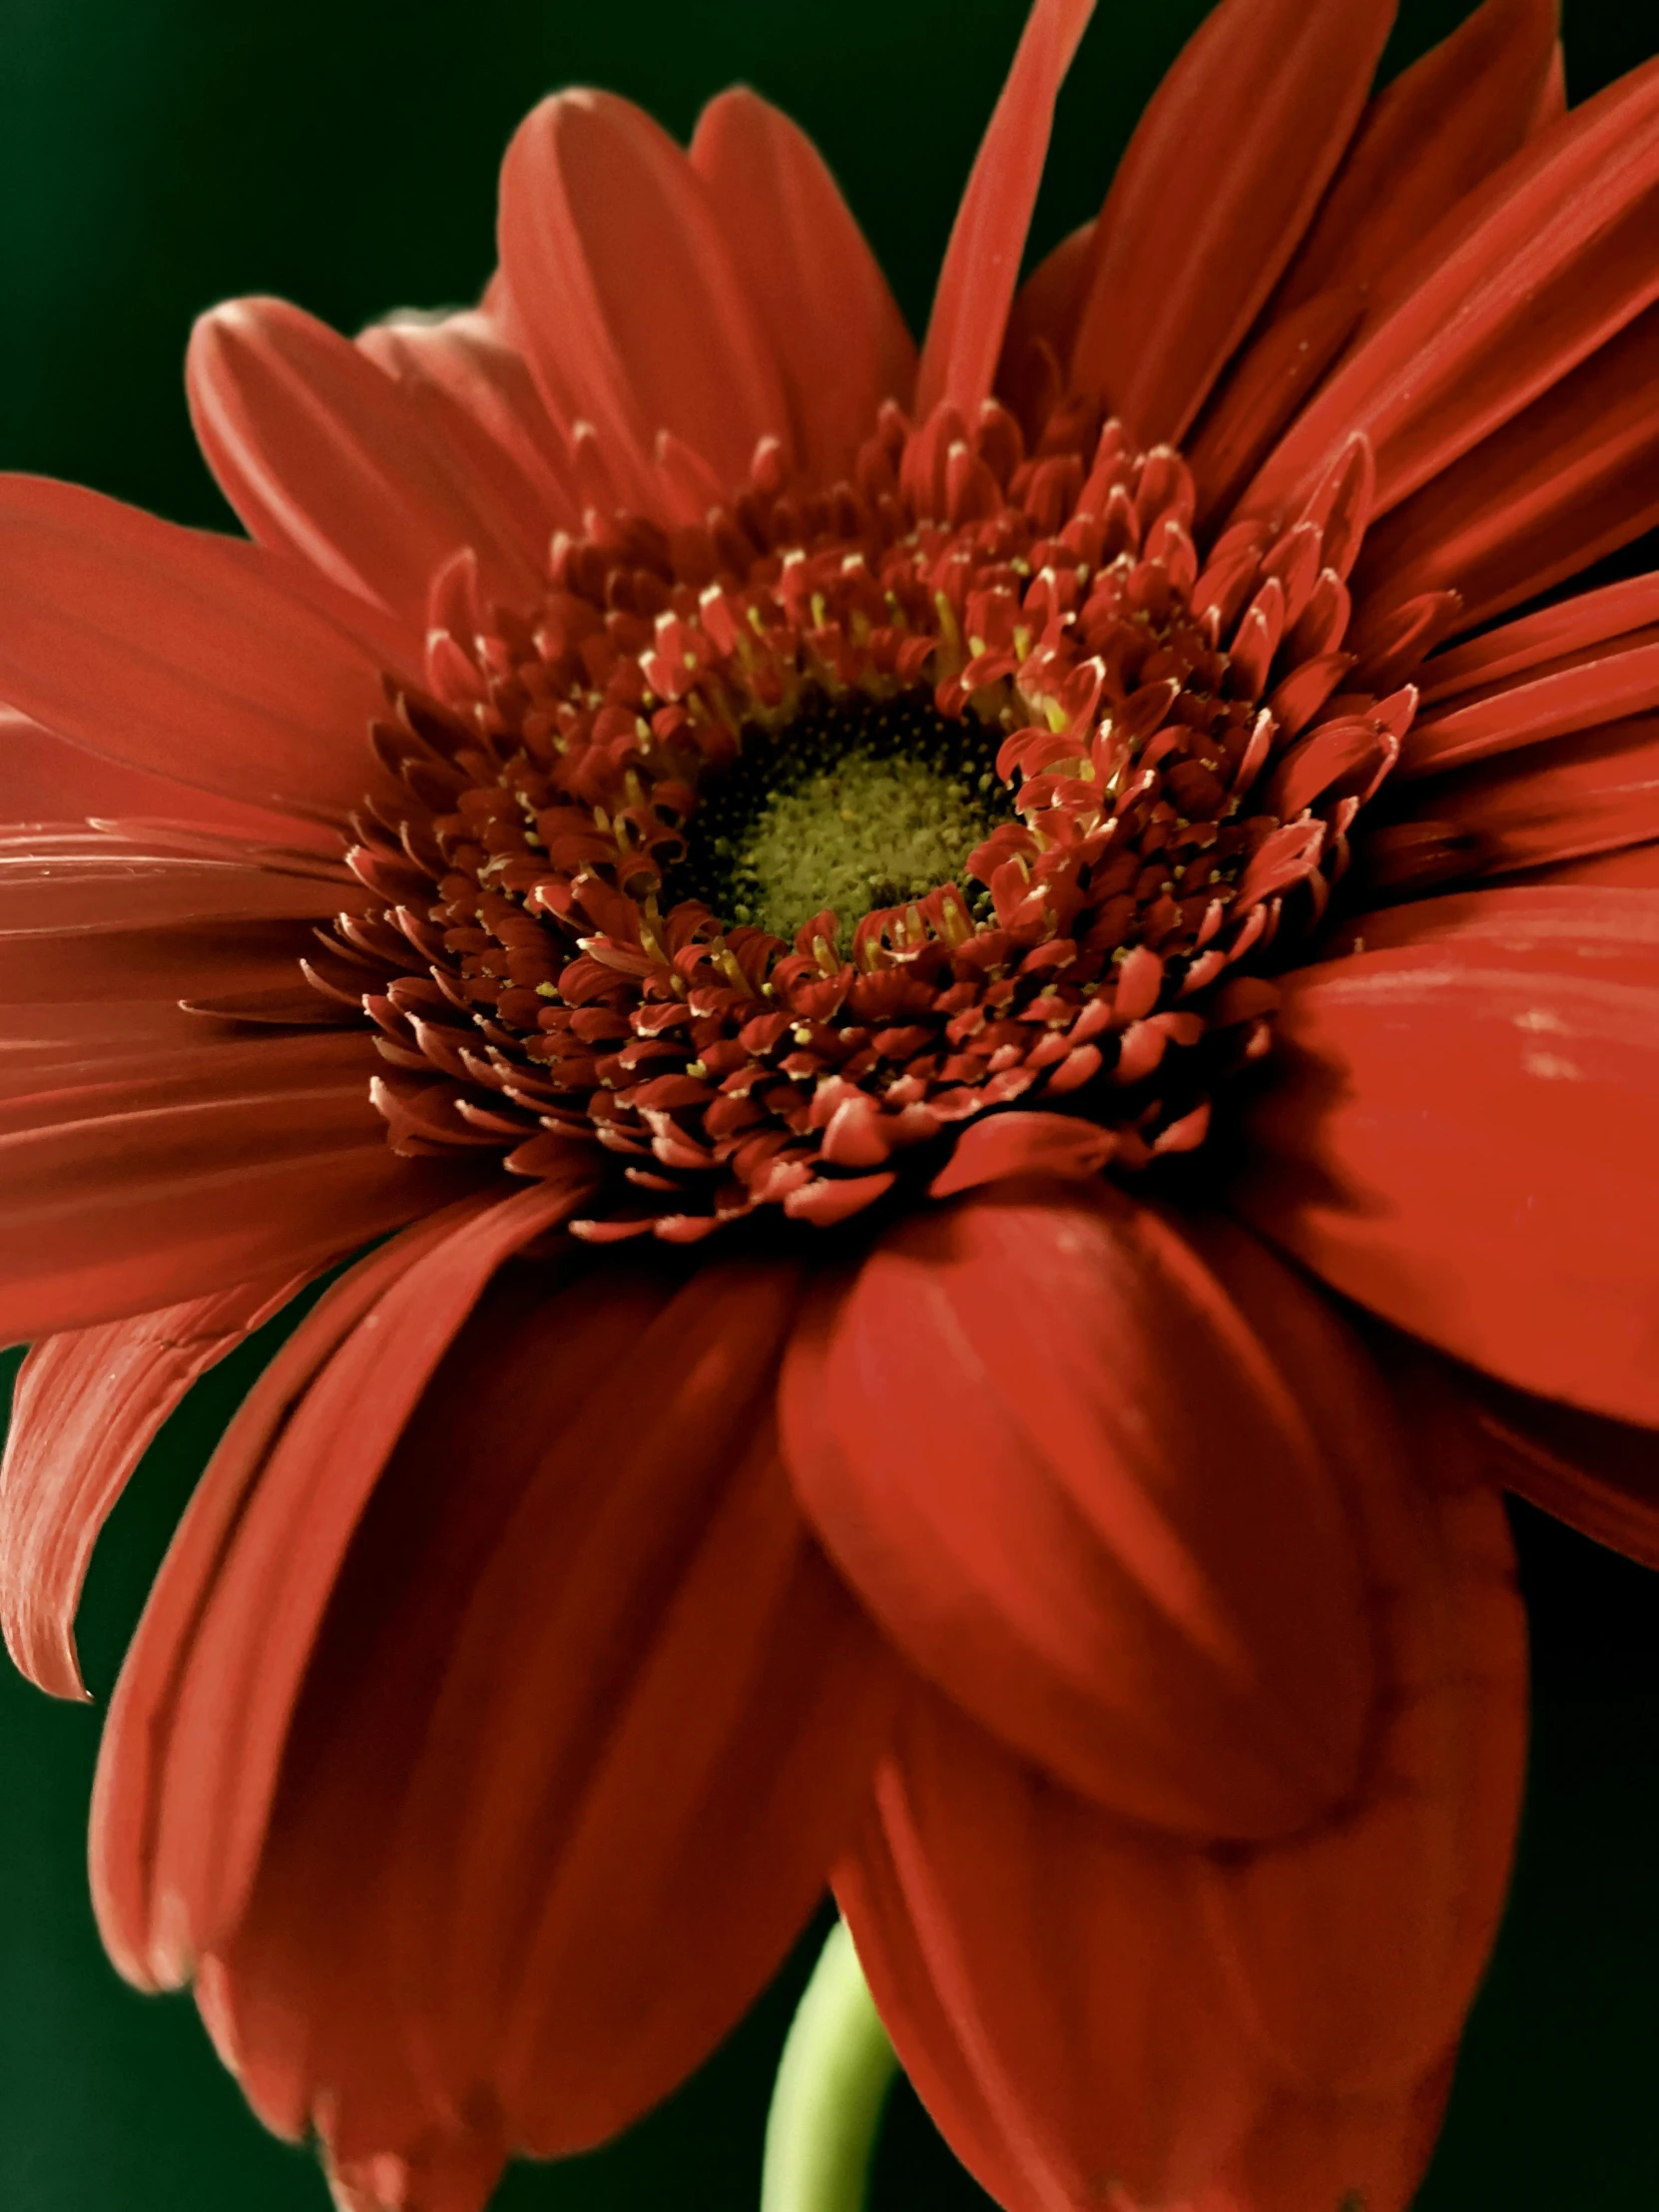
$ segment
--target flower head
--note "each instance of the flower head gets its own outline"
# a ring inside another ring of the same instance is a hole
[[[1504,1895],[1523,1753],[1524,1653],[1497,1484],[1659,1558],[1640,1455],[1659,1414],[1654,1369],[1655,577],[1561,589],[1657,518],[1659,73],[1565,111],[1551,0],[1494,0],[1379,94],[1383,0],[1222,0],[1153,101],[1096,219],[1015,287],[1057,90],[1090,13],[1085,0],[1037,0],[961,206],[920,358],[822,161],[784,116],[742,90],[712,103],[687,153],[620,99],[563,93],[520,126],[503,169],[500,270],[476,309],[338,336],[282,302],[246,299],[204,317],[189,357],[198,434],[253,542],[194,535],[61,484],[0,487],[0,670],[13,814],[0,940],[15,1223],[0,1303],[29,1355],[0,1493],[0,1593],[13,1652],[48,1688],[78,1689],[71,1620],[90,1545],[146,1441],[192,1380],[318,1274],[363,1249],[277,1352],[213,1458],[156,1584],[111,1706],[94,1813],[94,1897],[112,1955],[142,1985],[194,1984],[212,2034],[272,2126],[320,2132],[342,2206],[474,2212],[512,2148],[552,2155],[603,2140],[683,2079],[754,1999],[830,1878],[898,2052],[957,2153],[1012,2210],[1399,2211],[1421,2170]]]

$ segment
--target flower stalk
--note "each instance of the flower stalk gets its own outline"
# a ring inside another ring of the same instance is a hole
[[[760,2212],[862,2212],[871,2158],[885,2100],[898,2066],[892,2046],[871,1998],[845,1924],[837,1921],[826,1942],[798,2008],[783,2051],[768,2120]]]

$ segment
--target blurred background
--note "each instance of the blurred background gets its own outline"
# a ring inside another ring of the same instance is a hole
[[[192,316],[228,293],[277,291],[349,330],[392,306],[468,301],[490,271],[495,170],[513,123],[547,89],[585,81],[629,94],[684,137],[707,96],[742,78],[794,113],[824,148],[918,329],[960,188],[1019,30],[1023,0],[3,0],[0,25],[0,466],[75,478],[189,523],[231,523],[190,438],[180,374]],[[1511,1910],[1466,2042],[1444,2137],[1417,2211],[1620,2212],[1659,2201],[1659,2137],[1651,2124],[1659,2026],[1650,1995],[1659,1971],[1659,1582],[1519,1507],[1515,1517],[1533,1626],[1537,1706],[1528,1807]],[[309,2157],[264,2135],[210,2050],[188,1998],[140,1998],[104,1962],[86,1899],[83,1834],[101,1709],[53,1705],[0,1666],[0,2206],[7,2212],[322,2212],[324,2189]],[[561,2166],[516,2168],[496,2212],[752,2212],[771,2070],[817,1940],[810,1936],[772,1994],[697,2080],[616,2146]],[[1104,0],[1062,102],[1032,245],[1038,253],[1094,210],[1139,109],[1204,9],[1204,0]],[[115,1516],[91,1575],[81,1634],[88,1679],[102,1702],[176,1517],[231,1408],[270,1350],[258,1342],[204,1382],[166,1429]],[[901,2087],[878,2153],[873,2212],[965,2212],[984,2204]],[[1659,13],[1632,0],[1564,0],[1568,85],[1576,101],[1659,49]],[[1458,0],[1403,0],[1389,74],[1465,13]]]

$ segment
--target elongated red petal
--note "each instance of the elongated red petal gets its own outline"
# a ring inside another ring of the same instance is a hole
[[[916,417],[924,421],[941,402],[971,420],[991,390],[1049,140],[1055,99],[1093,11],[1094,0],[1035,0],[961,202],[938,280],[916,381]]]
[[[1329,2212],[1335,2187],[1401,2212],[1426,2156],[1451,2053],[1502,1907],[1525,1753],[1525,1642],[1501,1510],[1489,1489],[1411,1475],[1375,1377],[1316,1298],[1296,1288],[1250,1240],[1217,1232],[1207,1246],[1235,1292],[1272,1291],[1274,1351],[1311,1384],[1315,1422],[1339,1438],[1367,1560],[1369,1601],[1386,1656],[1382,1708],[1362,1785],[1351,1803],[1301,1837],[1236,1856],[1158,1844],[1069,1797],[937,1699],[908,1712],[866,1824],[834,1880],[874,1992],[906,2066],[959,2155],[1011,2205],[1052,2207],[1093,2202],[1102,2175],[1112,2175],[1126,2205],[1189,2204],[1226,2212]]]
[[[1458,1464],[1408,1456],[1417,1438],[1390,1416],[1386,1389],[1352,1334],[1303,1279],[1288,1276],[1248,1233],[1216,1226],[1200,1237],[1207,1256],[1256,1323],[1284,1372],[1296,1375],[1306,1410],[1345,1474],[1345,1493],[1362,1528],[1371,1607],[1383,1653],[1384,1688],[1367,1785],[1320,1833],[1230,1865],[1207,1859],[1202,1877],[1208,1921],[1240,2005],[1280,2077],[1311,2097],[1385,2097],[1422,2079],[1454,2043],[1495,1935],[1507,1888],[1521,1795],[1526,1747],[1526,1642],[1506,1523],[1491,1489]]]
[[[877,264],[821,156],[797,125],[754,92],[740,86],[717,97],[702,113],[691,145],[690,162],[706,188],[745,287],[774,349],[787,394],[797,454],[818,481],[830,483],[847,474],[883,400],[909,404],[916,371],[915,348]]]
[[[11,477],[0,484],[0,592],[8,610],[0,652],[0,696],[77,742],[126,764],[305,820],[339,821],[381,780],[366,741],[369,721],[382,705],[381,663],[294,592],[279,561],[258,547],[176,527],[90,491],[45,480]]]
[[[544,1357],[540,1452],[459,1619],[400,1840],[397,1940],[411,1962],[438,2076],[495,2083],[516,2138],[545,2153],[573,2149],[612,2133],[684,2076],[747,2007],[807,1916],[866,1786],[887,1710],[892,1668],[806,1538],[778,1463],[771,1401],[799,1291],[787,1272],[738,1266],[700,1272],[677,1296],[660,1275],[643,1278],[652,1304],[618,1345],[614,1371]],[[631,1415],[617,1427],[623,1374]],[[559,1342],[552,1314],[536,1341]]]
[[[341,1559],[372,1488],[430,1375],[500,1261],[569,1211],[581,1194],[552,1183],[427,1219],[406,1240],[359,1266],[309,1318],[245,1404],[211,1463],[156,1583],[119,1682],[103,1750],[94,1816],[94,1889],[107,1943],[122,1969],[141,1981],[177,1983],[235,1924],[254,1879],[289,1718]]]
[[[501,184],[500,249],[508,328],[521,333],[532,371],[552,415],[565,429],[585,418],[597,428],[607,460],[647,492],[658,431],[669,431],[711,467],[722,485],[743,481],[759,437],[788,430],[788,405],[774,357],[702,185],[680,148],[645,113],[610,94],[582,91],[546,99],[520,126],[507,153]]]
[[[1659,836],[1659,717],[1646,715],[1526,748],[1521,753],[1446,773],[1424,786],[1410,819],[1380,830],[1368,855],[1368,874],[1381,890],[1390,892],[1469,881],[1611,853]]]
[[[198,439],[231,503],[256,539],[308,561],[342,588],[378,602],[410,625],[412,654],[423,636],[429,583],[436,570],[462,545],[479,553],[485,586],[501,598],[526,598],[534,589],[552,518],[535,523],[478,468],[458,470],[396,384],[349,341],[281,299],[247,298],[215,308],[198,320],[187,357],[187,382]]]
[[[496,317],[481,310],[465,310],[436,321],[395,318],[367,326],[354,341],[365,354],[402,386],[436,435],[462,465],[477,464],[477,437],[461,438],[456,417],[462,417],[515,472],[528,498],[552,524],[579,527],[580,511],[568,448],[547,412],[522,354],[507,340]],[[500,462],[492,460],[489,472],[493,481]]]
[[[947,2102],[933,2114],[947,2134],[966,2097],[949,2094],[953,2076],[964,2073],[996,2128],[1004,2160],[1042,2177],[1041,2202],[1086,2204],[1105,2175],[1133,2199],[1174,2202],[1199,2189],[1243,2139],[1268,2091],[1259,2059],[1243,2029],[1205,1921],[1197,1853],[1160,1849],[1039,1776],[939,1696],[911,1708],[877,1782],[871,1819],[834,1884],[878,2003],[892,1991],[889,2030],[920,2085],[943,2088]],[[971,2116],[968,2160],[979,2148]]]
[[[1500,1484],[1584,1534],[1649,1568],[1659,1568],[1659,1438],[1653,1428],[1611,1420],[1495,1382],[1471,1370],[1422,1356],[1401,1370],[1394,1382],[1396,1402],[1427,1448],[1449,1464],[1462,1461],[1477,1478]]]
[[[563,1265],[498,1278],[463,1324],[391,1453],[341,1566],[291,1722],[277,1802],[246,1913],[199,1976],[199,1997],[225,2055],[268,2124],[296,2136],[314,2122],[323,2130],[332,2167],[377,2206],[397,2171],[499,2159],[507,2144],[492,2094],[477,2095],[470,2073],[417,2070],[419,1983],[395,1938],[392,1886],[398,1820],[473,1592],[546,1451],[546,1405],[573,1374],[601,1388],[627,1360],[665,1288],[622,1271],[600,1287],[568,1251]],[[264,1411],[266,1423],[367,1312],[378,1293],[373,1260],[356,1272],[361,1290],[291,1371]],[[474,1729],[489,1716],[487,1698],[472,1708]]]
[[[1659,573],[1648,573],[1566,598],[1534,613],[1484,632],[1478,637],[1433,655],[1418,675],[1418,692],[1425,711],[1441,702],[1605,644],[1659,623]]]
[[[1455,31],[1392,81],[1370,105],[1313,226],[1288,270],[1273,309],[1280,314],[1334,285],[1366,285],[1417,247],[1446,211],[1516,152],[1529,135],[1556,58],[1559,0],[1486,0]]]
[[[783,1400],[785,1441],[798,1491],[833,1557],[905,1655],[1011,1744],[1100,1802],[1175,1831],[1263,1836],[1297,1824],[1350,1783],[1368,1692],[1367,1655],[1351,1632],[1359,1601],[1356,1557],[1328,1472],[1282,1381],[1226,1295],[1168,1223],[1105,1191],[1080,1185],[1001,1188],[988,1199],[915,1219],[886,1234],[848,1287],[824,1292],[791,1353]],[[1210,1471],[1223,1462],[1239,1474],[1217,1490]]]
[[[1648,249],[1659,193],[1659,65],[1628,75],[1532,142],[1473,196],[1405,263],[1373,312],[1373,325],[1259,472],[1241,502],[1249,513],[1290,512],[1356,430],[1367,432],[1378,451],[1378,511],[1393,507],[1541,395],[1640,313],[1659,292],[1659,272]]]
[[[1369,620],[1424,592],[1453,588],[1463,602],[1457,628],[1469,628],[1575,574],[1659,522],[1659,421],[1650,402],[1653,380],[1659,373],[1659,312],[1649,310],[1541,397],[1371,528],[1354,581]]]
[[[1403,744],[1398,773],[1403,778],[1437,773],[1659,707],[1659,630],[1657,626],[1535,666],[1514,679],[1501,680],[1416,719]]]
[[[315,854],[337,855],[338,835],[321,824],[302,823],[290,815],[268,814],[216,793],[126,765],[72,743],[12,707],[0,706],[0,824],[84,828],[90,819],[152,818],[239,838],[251,845],[303,847]]]
[[[149,851],[130,840],[88,832],[40,833],[19,844],[0,839],[0,935],[35,935],[54,944],[65,934],[215,921],[222,925],[248,919],[320,918],[367,904],[366,895],[342,867],[280,867]]]
[[[0,1478],[0,1616],[13,1660],[38,1686],[62,1697],[84,1696],[72,1628],[84,1576],[101,1528],[159,1428],[196,1381],[291,1299],[307,1280],[302,1274],[265,1280],[140,1317],[46,1339],[31,1350],[17,1378]]]
[[[1380,946],[1291,975],[1279,1025],[1281,1073],[1251,1116],[1252,1152],[1238,1198],[1254,1222],[1337,1288],[1432,1343],[1501,1378],[1621,1419],[1659,1421],[1650,1325],[1659,1242],[1646,1165],[1659,1072],[1659,905],[1645,892],[1561,886],[1488,891],[1400,910],[1376,924]]]
[[[74,1079],[47,1060],[45,1089],[32,1087],[7,1101],[0,1143],[0,1190],[11,1230],[0,1258],[0,1337],[17,1342],[205,1296],[268,1275],[317,1266],[396,1226],[457,1189],[455,1170],[393,1156],[365,1090],[375,1054],[361,1032],[287,1035],[276,1029],[252,1042],[226,1033],[193,1048],[176,1044],[156,1077],[134,1070],[121,1054],[98,1056]]]
[[[1273,288],[1334,172],[1361,111],[1394,12],[1391,0],[1354,0],[1340,8],[1310,8],[1285,0],[1225,0],[1190,42],[1143,116],[1110,190],[1095,233],[1094,269],[1070,360],[1072,384],[1099,393],[1143,442],[1180,438]]]

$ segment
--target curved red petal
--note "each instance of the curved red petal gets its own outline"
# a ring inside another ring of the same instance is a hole
[[[790,1352],[782,1403],[786,1447],[800,1497],[837,1563],[905,1655],[1007,1741],[1102,1803],[1179,1832],[1267,1836],[1297,1824],[1350,1785],[1369,1688],[1356,1553],[1330,1474],[1281,1378],[1223,1290],[1169,1223],[1103,1188],[1004,1186],[991,1198],[908,1220],[882,1238],[848,1286],[824,1288]]]
[[[1462,601],[1456,628],[1466,630],[1579,572],[1659,522],[1659,422],[1650,400],[1659,369],[1659,311],[1649,310],[1533,403],[1371,528],[1355,576],[1356,593],[1372,623],[1421,593],[1452,588]]]
[[[13,1660],[34,1683],[60,1697],[86,1696],[75,1647],[74,1620],[85,1573],[102,1526],[164,1421],[196,1381],[296,1295],[308,1278],[302,1274],[270,1278],[147,1315],[43,1340],[32,1348],[17,1377],[0,1475],[0,1619]]]
[[[1651,572],[1568,597],[1531,614],[1485,631],[1475,638],[1433,654],[1418,673],[1417,686],[1424,711],[1444,702],[1617,640],[1659,623],[1659,573]]]
[[[1649,1568],[1659,1568],[1659,1439],[1652,1428],[1614,1421],[1502,1383],[1467,1369],[1420,1358],[1395,1377],[1395,1399],[1428,1448],[1449,1464],[1464,1463],[1476,1477],[1503,1486],[1586,1535]]]
[[[71,740],[140,770],[183,780],[275,812],[336,824],[382,781],[366,741],[369,721],[382,705],[381,669],[364,646],[320,613],[287,581],[286,564],[246,543],[180,528],[87,490],[39,479],[8,477],[0,486],[0,588],[8,613],[0,650],[0,695]]]
[[[1489,891],[1402,909],[1376,924],[1378,947],[1290,975],[1278,1024],[1279,1072],[1250,1114],[1251,1153],[1236,1198],[1255,1224],[1349,1297],[1498,1377],[1622,1419],[1659,1421],[1659,1388],[1651,1322],[1659,1238],[1648,1159],[1659,1080],[1659,905],[1646,893],[1582,885]]]
[[[816,481],[828,484],[847,475],[884,399],[910,404],[917,354],[877,263],[816,147],[788,117],[746,87],[720,94],[701,114],[690,148],[690,163],[707,190],[738,272],[771,342],[788,395],[796,452]]]
[[[1554,738],[1659,708],[1659,629],[1657,625],[1538,664],[1513,678],[1499,679],[1455,700],[1451,705],[1418,716],[1403,741],[1397,773],[1401,779],[1439,773]]]
[[[895,1668],[807,1537],[778,1463],[770,1401],[799,1293],[790,1270],[740,1265],[703,1270],[682,1289],[661,1272],[611,1264],[612,1272],[571,1293],[570,1309],[626,1300],[612,1353],[580,1362],[559,1352],[571,1324],[549,1307],[521,1342],[540,1357],[523,1478],[461,1598],[398,1834],[392,1941],[405,1961],[429,2078],[489,2086],[515,2139],[546,2155],[600,2141],[670,2090],[744,2013],[811,1912],[830,1857],[852,1825],[885,1729]]]
[[[742,483],[760,437],[789,429],[787,403],[776,363],[702,185],[681,149],[643,112],[611,94],[580,91],[546,99],[520,126],[506,155],[501,186],[500,251],[507,329],[522,334],[526,356],[551,414],[566,432],[580,419],[594,424],[611,468],[628,471],[633,495],[650,499],[656,435],[666,430],[712,467],[721,483]]]
[[[90,820],[150,818],[235,838],[249,845],[303,847],[312,855],[337,855],[338,835],[324,826],[297,821],[292,815],[274,815],[146,770],[138,770],[72,743],[12,707],[0,706],[0,825],[40,825],[83,830]]]
[[[1141,120],[1106,200],[1096,231],[1093,272],[1070,360],[1072,384],[1100,394],[1143,442],[1181,438],[1228,358],[1247,333],[1320,202],[1360,114],[1394,12],[1391,0],[1353,0],[1339,8],[1310,8],[1290,0],[1223,0],[1189,43]]]
[[[244,298],[215,308],[197,320],[187,358],[187,383],[196,435],[227,497],[255,538],[311,564],[341,588],[377,602],[410,625],[412,655],[420,652],[430,578],[463,545],[480,555],[484,585],[499,597],[524,596],[533,588],[552,517],[536,532],[478,468],[457,469],[400,388],[357,347],[309,315],[277,298]]]
[[[1394,79],[1370,105],[1315,221],[1289,268],[1273,306],[1276,316],[1334,285],[1367,285],[1415,248],[1446,211],[1513,155],[1529,136],[1556,61],[1560,0],[1486,0],[1451,34]]]
[[[1181,2203],[1210,2212],[1330,2212],[1334,2185],[1400,2212],[1429,2149],[1451,2050],[1495,1931],[1509,1867],[1525,1754],[1525,1639],[1501,1509],[1490,1490],[1409,1473],[1376,1378],[1310,1291],[1281,1297],[1287,1278],[1250,1239],[1214,1227],[1206,1247],[1236,1291],[1271,1293],[1273,1349],[1309,1382],[1320,1415],[1345,1426],[1347,1495],[1365,1535],[1370,1604],[1382,1633],[1386,1686],[1357,1797],[1302,1837],[1237,1855],[1156,1842],[1069,1797],[936,1698],[908,1712],[865,1825],[834,1880],[876,1997],[905,2064],[958,2153],[1011,2205],[1092,2203],[1109,2177],[1127,2205]]]
[[[992,387],[1048,145],[1055,100],[1094,8],[1094,0],[1034,0],[1005,84],[981,144],[950,237],[933,301],[916,380],[916,415],[924,422],[940,404],[951,406],[970,422]]]
[[[574,529],[580,525],[580,507],[566,443],[546,410],[523,356],[507,339],[495,314],[478,309],[457,312],[437,320],[395,317],[367,326],[354,340],[358,347],[405,390],[442,443],[457,447],[456,459],[476,461],[481,437],[492,451],[489,472],[493,481],[502,455],[522,485],[528,501],[554,524]],[[470,438],[458,432],[457,416],[472,428]]]
[[[1407,820],[1381,829],[1370,842],[1368,876],[1379,895],[1547,867],[1604,854],[1659,837],[1659,716],[1647,715],[1529,747],[1512,759],[1504,757],[1445,774],[1423,788]],[[1645,881],[1646,861],[1635,861],[1636,880]]]
[[[428,1218],[406,1241],[363,1265],[311,1316],[239,1414],[205,1475],[157,1581],[119,1683],[103,1748],[94,1814],[94,1893],[111,1954],[136,1978],[176,1983],[234,1927],[256,1874],[284,1740],[318,1626],[353,1529],[422,1387],[500,1261],[580,1204],[581,1191],[548,1185]]]
[[[1269,2087],[1220,1969],[1202,1904],[1200,1854],[1159,1848],[1049,1782],[936,1695],[912,1705],[877,1782],[872,1817],[834,1883],[878,2004],[889,1989],[897,1999],[887,2022],[901,2061],[945,2092],[935,2116],[948,2132],[959,2111],[980,2127],[962,2147],[969,2159],[986,2148],[1040,2184],[1021,2193],[1052,2206],[1098,2202],[1103,2182],[1155,2203],[1175,2202],[1200,2187],[1246,2136]],[[984,2117],[950,2087],[962,2074]]]
[[[1659,271],[1649,250],[1659,178],[1659,64],[1629,74],[1534,140],[1464,202],[1392,275],[1372,307],[1369,329],[1266,462],[1241,502],[1248,513],[1292,512],[1357,430],[1369,434],[1377,451],[1379,512],[1398,504],[1553,385],[1638,315],[1659,294]]]
[[[365,1088],[373,1048],[359,1032],[286,1035],[273,1029],[251,1044],[232,1031],[205,1045],[172,1044],[156,1074],[134,1066],[125,1052],[98,1052],[73,1074],[56,1054],[31,1068],[30,1085],[6,1100],[0,1136],[0,1187],[11,1233],[0,1256],[0,1340],[14,1343],[198,1298],[263,1276],[321,1266],[465,1187],[451,1168],[392,1155]]]

